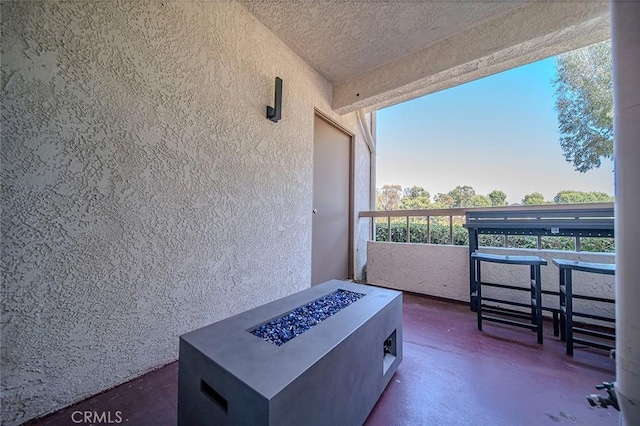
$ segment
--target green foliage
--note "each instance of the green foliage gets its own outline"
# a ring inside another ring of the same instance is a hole
[[[570,190],[564,190],[557,193],[553,200],[553,202],[545,201],[543,194],[536,192],[525,195],[522,200],[522,204],[527,205],[538,205],[555,203],[556,204],[570,204],[589,203],[612,202],[614,201],[614,197],[608,194],[601,192],[586,192]]]
[[[468,205],[465,207],[491,207],[492,205],[491,199],[487,196],[481,195],[473,195],[468,201]]]
[[[586,203],[609,202],[614,202],[614,197],[605,193],[601,192],[585,192],[569,190],[563,190],[558,193],[554,198],[554,202],[557,204],[567,204]]]
[[[430,195],[424,188],[416,186],[402,189],[400,185],[385,185],[377,191],[377,201],[379,210],[391,210],[446,209],[456,207],[480,207],[501,206],[506,204],[506,193],[496,190],[487,195],[478,195],[471,186],[458,186],[447,194],[438,193],[435,197],[435,203],[431,203]],[[453,241],[452,243],[448,216],[434,216],[429,219],[428,226],[426,218],[412,216],[409,227],[409,242],[418,243],[468,245],[468,231],[463,227],[464,217],[454,217],[452,221]],[[554,199],[556,203],[607,202],[613,201],[613,196],[600,192],[585,192],[566,190],[558,193]],[[582,238],[580,250],[592,252],[615,252],[613,239],[599,238]],[[575,250],[575,239],[571,237],[562,237],[546,236],[541,238],[541,249]],[[407,242],[407,225],[406,218],[395,218],[391,219],[391,242]],[[538,239],[534,236],[512,236],[507,237],[507,247],[518,248],[537,249]],[[479,240],[480,246],[491,247],[505,247],[505,237],[501,235],[480,235]],[[376,219],[376,241],[387,241],[388,233],[388,223],[386,219]],[[535,192],[525,196],[522,201],[525,205],[549,204],[541,193]]]
[[[376,190],[376,204],[378,210],[410,210],[433,209],[466,208],[477,207],[506,206],[506,195],[503,191],[493,190],[487,195],[476,194],[474,188],[467,185],[459,186],[445,194],[440,192],[434,197],[435,202],[431,202],[429,192],[422,187],[416,186],[404,189],[399,185],[386,185]],[[539,205],[555,203],[557,204],[580,203],[613,202],[614,196],[601,192],[585,192],[569,190],[562,190],[554,197],[554,201],[545,201],[542,193],[536,192],[525,195],[521,203],[525,205]]]
[[[433,218],[429,226],[430,244],[450,244],[450,235],[448,221],[438,221]],[[425,220],[410,223],[410,243],[427,243],[427,224]],[[392,221],[391,226],[391,242],[406,242],[406,221]],[[459,224],[455,224],[453,228],[454,234],[454,245],[468,245],[468,231]],[[388,230],[386,222],[377,222],[376,227],[376,241],[387,241]]]
[[[377,210],[383,210],[387,211],[392,210],[397,210],[399,206],[400,201],[400,197],[402,193],[402,187],[399,185],[385,185],[380,189],[376,189],[376,206]]]
[[[448,209],[446,208],[451,208],[454,206],[455,202],[454,198],[451,195],[447,194],[438,193],[435,197],[435,201],[438,206],[440,206],[436,208]]]
[[[488,207],[492,206],[492,202],[489,196],[476,194],[475,190],[470,185],[466,185],[462,186],[458,186],[447,194],[438,194],[436,201],[444,204],[448,204],[450,208],[475,207]],[[505,201],[506,199],[506,194],[502,193],[504,196]],[[497,193],[501,191],[493,191]]]
[[[488,198],[490,199],[491,205],[492,206],[504,206],[507,204],[506,201],[507,195],[502,191],[497,190],[493,190],[492,192],[488,194]]]
[[[416,186],[414,186],[410,188],[404,188],[403,193],[403,197],[406,198],[417,198],[424,197],[428,199],[431,197],[428,191],[427,191],[422,187]]]
[[[376,191],[376,204],[377,210],[399,210],[436,209],[443,209],[463,207],[482,207],[501,206],[506,205],[506,195],[503,191],[494,190],[488,195],[478,195],[472,187],[467,185],[457,187],[446,194],[438,193],[435,197],[435,203],[431,203],[430,193],[422,187],[416,186],[404,189],[399,185],[385,185]]]
[[[615,252],[615,240],[612,238],[581,238],[581,251],[590,252],[604,252],[611,253]]]
[[[572,163],[576,171],[585,172],[601,165],[601,158],[613,158],[613,109],[611,41],[605,41],[558,56],[557,65],[557,74],[554,82],[556,87],[556,107],[558,115],[561,144],[566,161]]]
[[[500,235],[479,235],[479,245],[482,247],[504,247],[504,237]]]
[[[398,207],[402,210],[425,209],[430,208],[431,201],[430,198],[430,194],[423,187],[414,186],[410,188],[405,188],[403,191],[403,196],[400,201],[400,206]]]
[[[429,226],[430,244],[450,245],[451,241],[448,220],[439,220],[432,218]],[[614,253],[615,249],[614,239],[608,238],[581,238],[581,252],[597,252]],[[575,250],[575,239],[571,237],[565,237],[543,236],[541,240],[541,249],[556,250]],[[427,224],[425,220],[410,222],[410,243],[427,243]],[[518,236],[510,235],[507,240],[509,248],[537,249],[537,236]],[[397,219],[391,222],[391,242],[406,242],[406,221]],[[479,235],[479,243],[481,247],[504,247],[504,235]],[[454,245],[468,245],[468,231],[459,223],[454,223],[453,227]],[[377,221],[376,226],[376,241],[387,241],[388,230],[386,221]]]
[[[522,204],[527,205],[538,205],[547,204],[547,202],[545,202],[544,197],[541,193],[537,192],[536,192],[529,194],[525,195],[523,199],[522,200]]]
[[[471,186],[466,185],[462,186],[457,186],[454,190],[449,191],[448,195],[455,201],[452,207],[456,208],[463,207],[471,207],[471,201],[472,197],[476,195],[475,190]]]
[[[401,199],[399,209],[402,210],[409,210],[426,209],[431,208],[431,203],[429,197],[419,196],[421,197],[410,198],[404,197]]]

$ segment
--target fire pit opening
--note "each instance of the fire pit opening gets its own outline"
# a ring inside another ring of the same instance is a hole
[[[250,331],[254,335],[263,339],[275,345],[280,346],[303,333],[348,306],[360,299],[365,294],[339,289],[311,302],[297,308],[273,320]]]

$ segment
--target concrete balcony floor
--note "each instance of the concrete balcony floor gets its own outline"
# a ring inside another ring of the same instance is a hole
[[[404,360],[367,420],[365,425],[536,425],[549,424],[618,425],[618,412],[613,409],[596,409],[589,406],[585,398],[586,394],[599,392],[593,386],[604,381],[614,381],[615,364],[605,351],[576,347],[574,357],[567,356],[562,342],[553,336],[550,322],[545,323],[545,344],[537,345],[535,335],[531,331],[486,322],[483,333],[476,330],[476,318],[467,306],[404,293]],[[39,426],[73,424],[71,416],[74,411],[111,411],[112,417],[121,410],[122,424],[137,425],[175,425],[177,417],[177,380],[178,366],[176,362],[32,423]]]

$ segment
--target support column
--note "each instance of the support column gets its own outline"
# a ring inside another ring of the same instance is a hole
[[[616,352],[616,390],[622,411],[621,425],[640,425],[640,261],[640,175],[640,24],[640,2],[611,1],[612,21],[614,96],[614,146],[616,189],[615,206],[616,282],[616,329],[617,333]]]

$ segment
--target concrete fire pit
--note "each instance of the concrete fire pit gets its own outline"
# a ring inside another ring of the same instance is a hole
[[[183,425],[341,425],[362,424],[365,420],[402,360],[402,297],[400,292],[335,280],[322,284],[183,335],[180,340],[178,407],[178,424]]]

